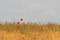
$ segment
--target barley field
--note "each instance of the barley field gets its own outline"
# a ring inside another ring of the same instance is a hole
[[[19,24],[11,23],[6,23],[4,24],[0,23],[0,40],[60,40],[60,25],[54,23],[50,23],[49,25],[49,23],[45,24],[41,24],[33,23],[26,23],[28,24],[23,23]]]

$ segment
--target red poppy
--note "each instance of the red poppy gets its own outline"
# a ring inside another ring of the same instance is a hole
[[[23,21],[23,18],[20,18],[21,21]]]
[[[17,24],[20,24],[20,22],[17,22]]]

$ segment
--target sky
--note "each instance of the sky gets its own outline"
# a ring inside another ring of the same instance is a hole
[[[9,21],[7,22],[19,21],[19,18],[23,18],[25,22],[30,22],[28,21],[35,22],[40,22],[38,21],[43,22],[49,22],[60,23],[60,0],[0,0],[0,22],[4,22]]]

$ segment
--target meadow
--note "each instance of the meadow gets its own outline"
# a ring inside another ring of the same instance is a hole
[[[5,24],[0,23],[0,40],[60,40],[60,25],[55,23],[50,23],[42,24],[38,23],[40,24],[34,23],[20,23],[22,24],[18,23],[10,23],[6,22]]]

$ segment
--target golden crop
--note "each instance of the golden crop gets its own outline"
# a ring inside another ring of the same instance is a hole
[[[52,23],[48,24],[41,24],[33,23],[25,24],[26,23],[19,24],[13,23],[9,23],[1,24],[0,22],[0,40],[60,40],[60,25]]]

